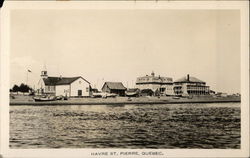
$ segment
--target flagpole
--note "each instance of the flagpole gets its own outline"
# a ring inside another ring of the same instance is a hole
[[[27,86],[28,84],[28,74],[31,72],[28,68],[27,70],[26,83]]]
[[[26,81],[26,85],[28,85],[28,71],[27,69]]]

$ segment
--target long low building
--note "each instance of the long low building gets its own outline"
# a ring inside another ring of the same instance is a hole
[[[91,95],[91,89],[90,82],[87,81],[87,80],[80,76],[74,77],[51,77],[47,75],[47,71],[42,71],[41,75],[41,79],[40,79],[38,84],[39,84],[38,94],[48,94],[58,96],[63,95],[61,96],[74,97],[86,97]]]
[[[141,90],[147,89],[151,89],[154,93],[158,92],[165,95],[174,95],[173,90],[173,79],[169,77],[155,76],[155,74],[156,73],[152,72],[151,75],[147,75],[142,77],[138,77],[136,81],[136,88],[137,88]]]
[[[203,81],[195,77],[192,77],[188,75],[179,79],[174,82],[174,86],[173,87],[175,95],[187,96],[194,95],[209,95],[210,89],[209,91],[209,86],[206,86],[206,82]]]

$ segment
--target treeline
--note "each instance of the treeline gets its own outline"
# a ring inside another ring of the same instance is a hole
[[[20,92],[24,93],[28,92],[33,91],[33,89],[27,85],[23,83],[22,82],[19,86],[15,84],[12,88],[11,90],[10,88],[10,92],[16,92],[16,93]]]

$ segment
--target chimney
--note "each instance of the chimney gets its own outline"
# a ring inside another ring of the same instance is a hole
[[[190,81],[189,76],[189,74],[187,74],[187,81]]]

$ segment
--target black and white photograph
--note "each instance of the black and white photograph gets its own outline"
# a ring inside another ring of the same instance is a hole
[[[58,1],[54,7],[46,7],[24,3],[24,7],[9,9],[7,18],[0,19],[7,21],[8,31],[5,35],[8,43],[2,50],[8,57],[2,56],[1,70],[7,67],[1,74],[1,81],[6,80],[1,83],[1,106],[7,107],[8,112],[3,115],[1,109],[1,118],[7,117],[8,121],[3,124],[8,126],[7,150],[24,149],[40,150],[47,149],[97,149],[88,153],[88,157],[104,156],[131,157],[168,157],[167,149],[218,149],[224,149],[238,151],[239,155],[246,154],[240,151],[246,148],[249,144],[245,142],[249,139],[248,122],[243,123],[244,119],[250,118],[242,114],[249,114],[249,101],[247,82],[244,73],[248,73],[245,62],[248,57],[245,47],[242,43],[247,39],[242,36],[245,27],[242,21],[246,15],[236,6],[246,6],[247,2],[232,3],[232,9],[210,8],[200,5],[202,9],[192,8],[175,9],[168,7],[172,2],[149,2],[153,5],[147,9],[148,3],[138,1],[126,2],[117,2],[119,7],[115,7],[111,2],[107,2],[103,8],[103,2],[90,3],[89,7],[80,7],[81,2],[71,4],[78,7],[65,7],[68,2],[64,1],[62,7]],[[2,101],[3,96],[7,97],[6,102]],[[111,148],[117,152],[108,152]]]

